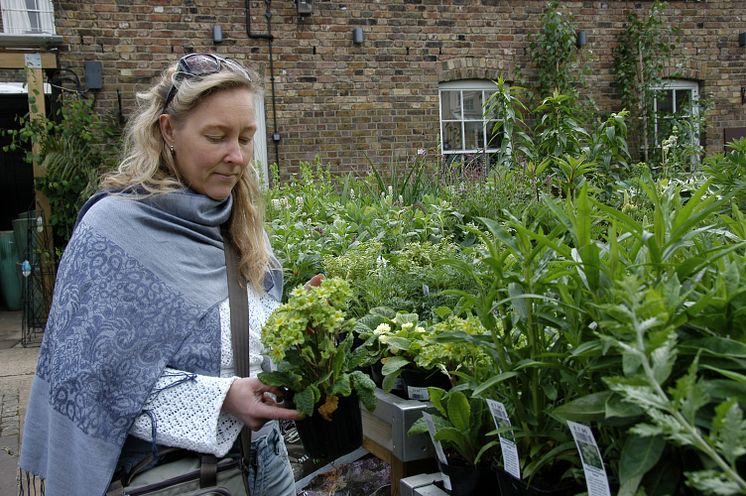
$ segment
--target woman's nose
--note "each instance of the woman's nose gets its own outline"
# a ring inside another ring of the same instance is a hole
[[[238,141],[232,141],[229,146],[230,146],[226,159],[230,162],[239,163],[244,163],[243,151]]]

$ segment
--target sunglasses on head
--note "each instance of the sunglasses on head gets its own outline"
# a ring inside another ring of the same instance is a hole
[[[203,53],[190,53],[180,58],[177,64],[177,69],[172,76],[172,84],[165,100],[164,111],[174,98],[178,90],[177,81],[189,77],[201,77],[218,73],[225,69],[235,72],[242,75],[251,81],[249,73],[238,62],[215,55]]]

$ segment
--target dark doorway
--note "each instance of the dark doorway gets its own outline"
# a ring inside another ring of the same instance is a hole
[[[12,219],[17,218],[19,213],[34,209],[34,189],[33,170],[31,165],[24,162],[25,150],[4,151],[3,148],[11,142],[10,136],[0,136],[0,230],[12,230]],[[0,94],[0,129],[19,129],[18,116],[25,116],[28,112],[28,102],[26,94]]]

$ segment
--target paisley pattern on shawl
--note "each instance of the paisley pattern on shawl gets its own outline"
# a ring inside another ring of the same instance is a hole
[[[232,199],[219,202],[185,189],[171,193],[146,197],[128,194],[98,194],[85,205],[78,224],[60,262],[53,299],[27,408],[20,460],[21,470],[44,480],[47,495],[104,495],[127,433],[165,366],[206,375],[219,375],[220,359],[219,303],[227,297],[225,262],[220,227],[230,216]],[[270,270],[264,288],[282,294],[281,270]]]
[[[50,384],[51,408],[73,421],[84,433],[98,438],[124,441],[134,415],[139,413],[142,403],[168,361],[171,366],[201,374],[218,375],[219,347],[214,346],[212,333],[219,328],[219,314],[213,310],[202,316],[200,309],[186,300],[122,250],[96,233],[90,226],[81,226],[67,250],[70,263],[63,265],[58,275],[59,281],[65,281],[64,290],[55,295],[55,308],[48,323],[47,337],[40,352],[37,375]],[[136,332],[122,332],[129,328]]]

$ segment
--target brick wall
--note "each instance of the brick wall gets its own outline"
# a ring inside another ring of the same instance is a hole
[[[469,0],[407,0],[349,1],[313,0],[313,14],[300,18],[292,0],[272,2],[272,50],[275,85],[274,123],[267,40],[248,38],[243,1],[188,0],[180,4],[126,0],[55,1],[56,30],[66,40],[58,61],[82,77],[84,60],[102,60],[104,71],[104,89],[98,95],[99,108],[116,109],[119,92],[125,117],[131,113],[135,90],[144,89],[165,65],[187,51],[214,51],[246,61],[263,75],[267,89],[266,103],[269,161],[277,160],[271,136],[275,129],[281,134],[278,159],[283,172],[296,170],[299,162],[313,160],[316,155],[337,170],[365,170],[368,159],[378,163],[411,158],[418,148],[438,149],[438,83],[463,78],[516,78],[517,71],[531,77],[527,34],[537,32],[545,1]],[[705,2],[668,2],[667,19],[684,30],[669,73],[700,80],[703,94],[710,98],[714,106],[705,140],[709,151],[722,150],[722,128],[746,125],[746,106],[741,104],[740,87],[746,85],[746,48],[738,46],[738,33],[746,30],[742,0],[709,0]],[[591,67],[590,86],[595,100],[603,111],[619,111],[618,95],[613,83],[611,52],[630,10],[646,16],[650,1],[575,1],[562,3],[573,15],[576,28],[588,32],[588,42],[581,54]],[[266,33],[265,2],[250,1],[252,33]],[[212,41],[212,25],[222,26],[224,41],[216,46]],[[351,38],[354,26],[364,29],[364,43],[356,46]]]

